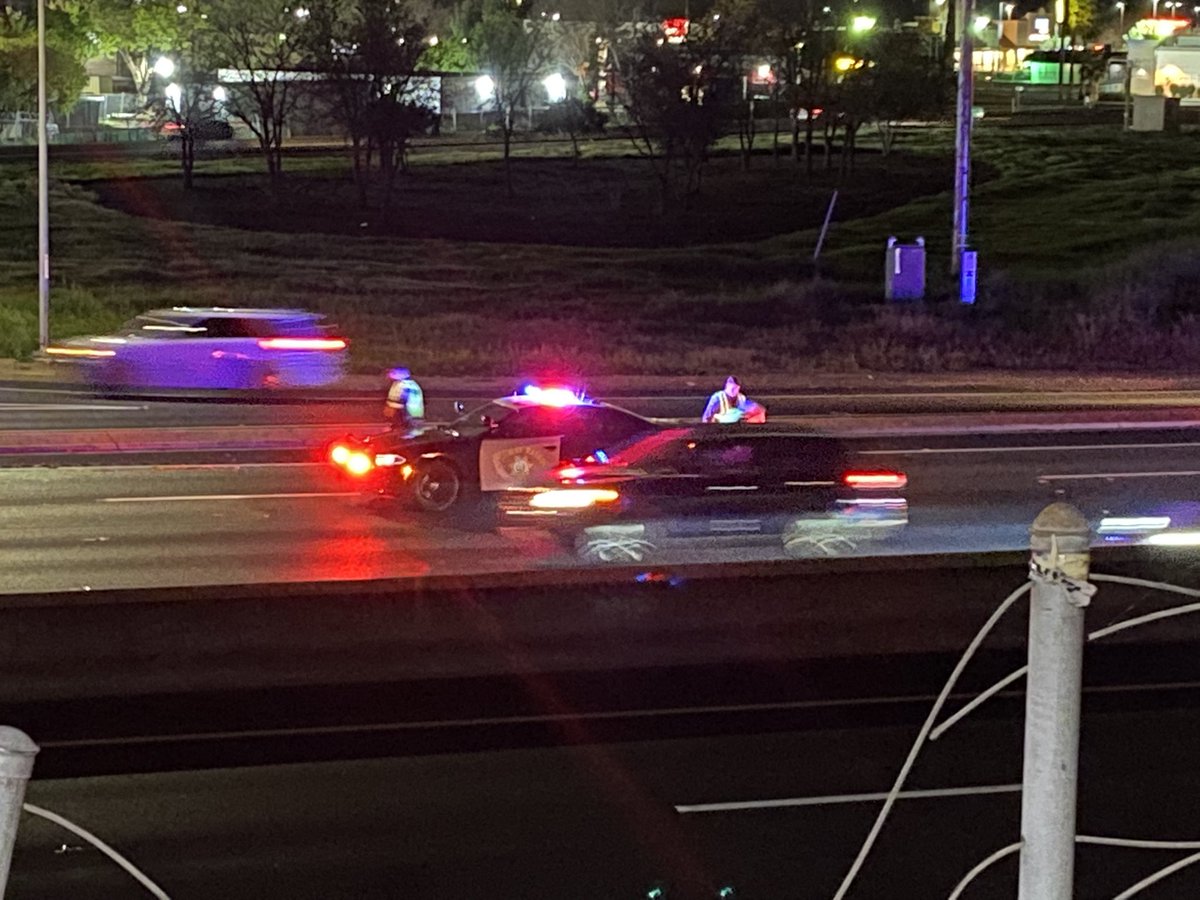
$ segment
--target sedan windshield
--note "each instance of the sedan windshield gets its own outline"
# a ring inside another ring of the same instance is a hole
[[[514,407],[502,403],[490,402],[468,412],[452,422],[450,427],[458,431],[462,431],[486,427],[489,423],[497,424],[505,419],[515,411]]]

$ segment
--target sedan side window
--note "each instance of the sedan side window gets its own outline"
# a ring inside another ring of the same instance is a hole
[[[561,410],[536,407],[517,410],[502,421],[495,432],[495,436],[501,438],[535,438],[560,435],[564,433],[563,414]]]
[[[743,471],[751,467],[754,455],[751,443],[746,441],[723,440],[700,442],[689,448],[692,452],[689,464],[694,470],[705,473],[725,471]]]
[[[214,338],[247,338],[263,336],[257,327],[258,323],[251,320],[227,317],[209,319],[201,323],[206,330],[207,337]]]

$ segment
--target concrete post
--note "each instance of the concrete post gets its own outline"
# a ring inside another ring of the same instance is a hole
[[[15,728],[0,725],[0,900],[4,895],[27,782],[31,776],[35,757],[39,749],[29,736]]]
[[[1031,536],[1033,588],[1031,592],[1022,805],[1019,900],[1071,900],[1073,891],[1084,615],[1092,590],[1087,581],[1089,565],[1089,528],[1082,514],[1069,504],[1057,503],[1046,508],[1034,522]]]

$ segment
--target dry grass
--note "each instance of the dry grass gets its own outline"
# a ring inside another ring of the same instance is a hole
[[[1188,369],[1200,366],[1200,260],[1192,249],[1200,234],[1200,168],[1185,157],[1192,138],[1132,136],[1097,130],[1014,132],[981,130],[980,155],[996,175],[978,189],[974,218],[984,274],[977,308],[964,310],[945,302],[888,309],[880,299],[882,245],[888,234],[928,236],[934,293],[942,292],[949,205],[946,196],[919,199],[878,215],[837,224],[828,244],[827,281],[811,281],[805,263],[815,237],[810,229],[767,240],[672,249],[602,249],[257,232],[144,218],[99,207],[86,190],[59,183],[54,194],[54,331],[57,336],[108,329],[137,311],[160,304],[295,305],[327,311],[355,340],[355,364],[369,370],[400,359],[429,374],[505,374],[542,371],[643,374],[889,370],[932,372],[985,368]],[[36,338],[32,181],[12,172],[0,181],[0,356],[28,354]],[[946,150],[944,137],[934,134],[913,150],[936,155]]]

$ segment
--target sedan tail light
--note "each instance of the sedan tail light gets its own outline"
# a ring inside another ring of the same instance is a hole
[[[357,477],[361,477],[370,473],[374,467],[374,462],[370,455],[361,451],[352,451],[346,460],[344,467],[350,474]]]
[[[850,471],[843,474],[842,480],[844,485],[848,487],[863,490],[876,490],[899,489],[905,487],[907,483],[907,477],[903,472],[887,471]]]
[[[529,505],[538,509],[584,509],[599,503],[608,503],[616,501],[619,497],[618,491],[610,489],[551,489],[536,493],[529,499]]]
[[[346,340],[339,338],[299,338],[277,337],[258,341],[259,348],[266,350],[303,351],[309,350],[322,351],[338,351],[346,349],[348,345]]]

